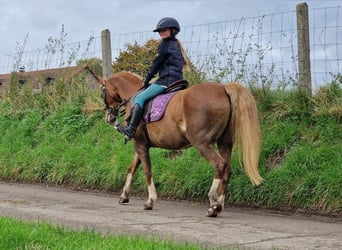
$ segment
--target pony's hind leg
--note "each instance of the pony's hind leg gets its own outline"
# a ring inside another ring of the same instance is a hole
[[[217,217],[220,212],[221,212],[223,208],[218,195],[218,191],[220,187],[222,184],[222,179],[220,179],[214,178],[212,185],[208,194],[209,202],[210,202],[210,206],[208,210],[207,215],[209,217]]]
[[[119,199],[119,204],[127,204],[129,201],[129,197],[128,197],[130,190],[132,179],[135,172],[140,163],[140,160],[137,154],[135,154],[130,166],[127,172],[126,181]]]
[[[215,171],[215,177],[214,177],[212,185],[208,194],[208,196],[210,204],[207,215],[209,217],[216,217],[222,210],[222,206],[219,195],[219,191],[222,184],[225,168],[226,170],[227,163],[223,157],[215,151],[214,146],[212,145],[201,145],[199,146],[195,146],[203,157],[210,162],[213,167]]]
[[[228,142],[222,143],[219,142],[218,145],[220,155],[225,159],[226,159],[227,164],[224,170],[223,178],[220,186],[218,192],[219,197],[218,198],[218,203],[221,204],[222,208],[222,210],[224,209],[225,195],[226,189],[229,182],[230,176],[232,175],[231,158],[232,147],[233,147],[232,143],[226,143]]]

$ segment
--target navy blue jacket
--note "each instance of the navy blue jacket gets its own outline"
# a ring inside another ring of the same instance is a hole
[[[172,83],[178,80],[183,80],[183,73],[182,71],[184,63],[182,55],[181,50],[175,38],[169,38],[162,41],[158,48],[158,52],[157,56],[154,60],[148,73],[145,79],[145,84],[149,82],[153,78],[155,74],[159,73],[159,77],[155,83],[166,87]]]

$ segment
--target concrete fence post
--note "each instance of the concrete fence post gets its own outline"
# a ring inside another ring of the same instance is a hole
[[[110,77],[112,74],[112,55],[111,44],[110,31],[107,29],[106,29],[101,32],[101,36],[102,56],[102,67],[103,77],[106,78]]]
[[[297,26],[298,48],[298,73],[299,89],[305,91],[310,95],[312,95],[311,71],[310,58],[310,51],[309,30],[309,26],[308,7],[307,3],[301,3],[296,6],[297,20]]]

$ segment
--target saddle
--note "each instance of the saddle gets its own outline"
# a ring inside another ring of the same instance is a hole
[[[167,105],[173,96],[173,95],[177,93],[178,91],[183,90],[189,87],[189,84],[187,80],[179,80],[177,81],[172,83],[162,94],[155,97],[150,100],[145,104],[144,109],[143,118],[146,123],[154,122],[160,120],[163,116]]]
[[[165,91],[164,94],[167,93],[174,92],[185,89],[189,87],[189,85],[188,81],[183,79],[184,80],[179,80],[172,83],[168,87]]]

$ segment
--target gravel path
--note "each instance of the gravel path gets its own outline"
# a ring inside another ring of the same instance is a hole
[[[8,216],[33,221],[42,221],[64,226],[68,228],[77,229],[85,228],[112,234],[123,233],[156,237],[183,242],[184,241],[202,244],[208,246],[220,246],[226,248],[238,246],[245,249],[342,249],[342,221],[332,220],[327,218],[315,216],[306,217],[298,215],[287,215],[255,210],[246,210],[227,208],[216,218],[205,218],[207,207],[204,203],[167,201],[158,200],[154,210],[146,211],[142,209],[144,200],[140,198],[131,198],[130,205],[119,205],[117,196],[110,194],[83,192],[76,192],[61,188],[24,184],[15,184],[0,182],[0,216]]]

